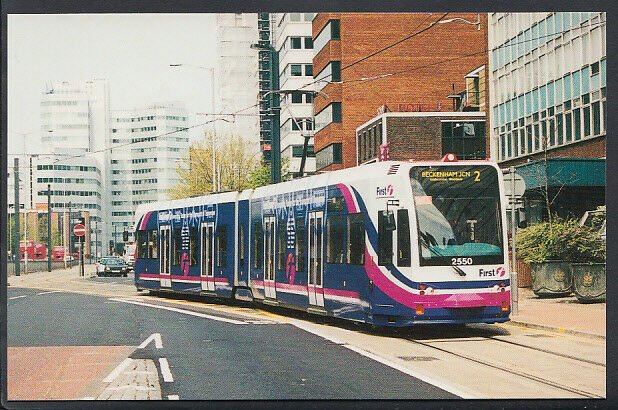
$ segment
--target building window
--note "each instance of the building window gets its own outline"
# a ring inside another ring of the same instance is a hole
[[[449,153],[454,153],[459,159],[486,159],[486,146],[485,123],[484,121],[465,122],[445,121],[442,124],[442,155]],[[505,154],[503,150],[503,158]]]
[[[313,41],[312,37],[304,37],[304,48],[307,49],[313,49]]]
[[[291,64],[290,67],[291,76],[302,76],[302,65],[300,64]]]
[[[320,90],[331,82],[341,82],[341,61],[332,61],[326,65],[323,70],[314,77],[319,80],[317,84],[318,90]]]
[[[321,111],[315,116],[315,131],[317,132],[332,122],[339,123],[342,121],[342,108],[340,102],[333,102]]]
[[[301,13],[291,13],[289,14],[290,20],[290,22],[300,22],[301,20]]]
[[[302,47],[301,37],[291,37],[290,39],[291,49],[301,49]]]
[[[302,99],[303,92],[301,91],[293,91],[291,94],[291,99],[293,104],[298,104],[303,102],[303,97]]]
[[[324,148],[316,153],[316,169],[319,170],[329,166],[333,164],[342,164],[342,147],[341,143],[333,143]]]
[[[316,37],[314,43],[314,48],[315,50],[314,55],[317,55],[324,46],[331,40],[340,40],[340,19],[331,19],[320,32]]]
[[[313,64],[305,64],[305,76],[313,76],[312,65]]]

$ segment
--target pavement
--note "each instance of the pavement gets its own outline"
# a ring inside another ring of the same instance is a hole
[[[563,333],[568,333],[602,339],[606,338],[606,302],[581,304],[573,294],[566,297],[539,297],[534,294],[531,288],[518,288],[518,314],[511,314],[511,324],[533,328],[538,328]]]
[[[518,308],[516,314],[511,314],[510,324],[527,327],[604,339],[606,338],[606,302],[583,304],[578,302],[574,295],[563,297],[537,297],[530,288],[518,288]],[[79,277],[79,267],[63,270],[23,274],[19,277],[9,276],[8,280],[9,286],[22,287],[34,287],[58,290],[64,288],[63,283],[68,280],[72,282],[83,281],[90,293],[96,291],[96,284],[88,283],[88,278],[94,274],[94,265],[85,265],[85,277]],[[135,294],[135,287],[118,284],[118,289],[131,294]]]

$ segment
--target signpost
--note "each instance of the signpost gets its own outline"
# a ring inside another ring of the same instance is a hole
[[[75,236],[79,237],[80,241],[80,276],[84,276],[84,238],[86,231],[84,224],[79,223],[75,225],[74,224],[73,232]]]
[[[512,245],[511,282],[512,314],[518,314],[518,284],[516,268],[516,250],[515,241],[517,226],[515,218],[516,210],[522,207],[523,203],[522,198],[526,188],[525,181],[520,175],[515,173],[515,167],[509,167],[509,170],[503,170],[503,174],[505,193],[508,200],[508,206],[511,216],[511,241]]]

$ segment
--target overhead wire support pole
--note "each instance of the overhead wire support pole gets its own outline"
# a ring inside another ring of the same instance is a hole
[[[48,224],[47,229],[48,240],[47,253],[48,258],[47,265],[48,272],[52,272],[52,252],[53,244],[51,230],[51,214],[52,210],[51,205],[51,187],[49,183],[47,187],[48,207],[48,211],[47,220]]]
[[[19,160],[16,156],[14,159],[14,225],[15,225],[13,241],[13,254],[15,266],[15,276],[20,276],[20,238],[19,240],[20,232],[20,217],[19,213],[20,209],[19,196]]]
[[[512,314],[518,314],[518,284],[516,268],[516,246],[515,241],[517,226],[515,219],[516,204],[515,187],[515,169],[512,165],[509,170],[511,181],[511,193],[510,197],[511,221],[512,254],[511,277],[511,290],[512,310]]]

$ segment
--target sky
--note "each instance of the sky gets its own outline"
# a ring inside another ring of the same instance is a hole
[[[216,19],[214,14],[131,14],[25,15],[8,15],[7,39],[8,67],[8,154],[23,153],[25,144],[27,151],[41,153],[41,147],[37,147],[40,125],[40,95],[52,81],[107,79],[110,89],[110,105],[112,110],[144,107],[155,102],[176,101],[184,102],[192,125],[205,120],[194,113],[211,112],[210,71],[189,66],[174,68],[168,65],[178,63],[208,67],[213,66],[216,55]],[[197,128],[190,131],[192,138],[199,138],[201,131]],[[26,145],[21,134],[26,134]]]

